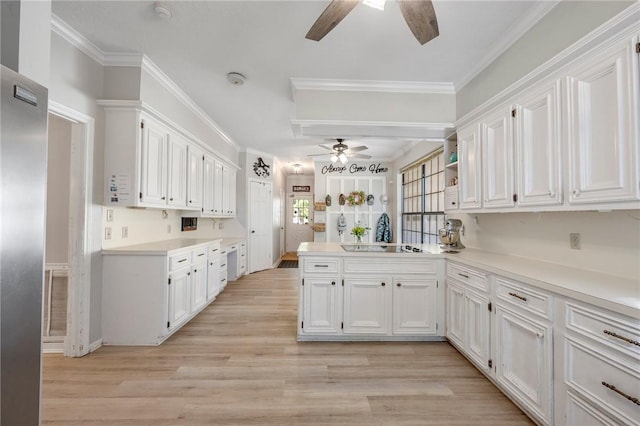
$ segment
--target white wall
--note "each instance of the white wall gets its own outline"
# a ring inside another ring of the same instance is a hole
[[[67,263],[69,251],[69,203],[70,183],[71,123],[53,115],[49,115],[47,155],[47,201],[45,263]]]
[[[473,215],[463,214],[449,215],[464,221],[465,233],[462,239],[464,245],[484,250],[545,261],[582,269],[596,271],[633,279],[640,279],[640,211],[595,212],[576,212],[481,214]],[[581,233],[581,250],[576,250],[570,248],[569,233]],[[474,223],[474,216],[478,218],[478,224]]]
[[[50,29],[51,13],[51,0],[26,1],[24,0],[20,2],[20,18],[19,63],[18,72],[33,80],[43,86],[48,87],[50,84],[50,58],[51,52],[50,45],[51,33]]]

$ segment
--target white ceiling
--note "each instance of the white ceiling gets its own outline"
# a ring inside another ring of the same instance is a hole
[[[291,120],[295,119],[295,107],[291,92],[290,78],[372,81],[450,83],[458,90],[490,60],[507,47],[549,9],[551,2],[518,0],[506,1],[434,1],[440,32],[440,36],[421,47],[408,28],[395,2],[388,0],[384,12],[360,4],[332,31],[320,43],[304,39],[306,32],[330,1],[164,1],[172,11],[172,20],[161,20],[154,14],[152,1],[54,1],[52,12],[105,52],[114,53],[144,53],[172,79],[241,147],[273,154],[285,162],[310,164],[307,155],[323,152],[316,144],[333,145],[322,138],[294,136]],[[364,152],[382,160],[395,158],[398,152],[424,141],[399,138],[364,138],[352,142],[353,146],[365,143],[370,149]],[[248,78],[243,86],[234,86],[227,82],[226,74],[232,71],[240,72]]]

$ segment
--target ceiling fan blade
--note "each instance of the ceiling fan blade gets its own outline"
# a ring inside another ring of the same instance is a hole
[[[306,35],[305,38],[310,40],[319,41],[335,27],[358,3],[358,0],[333,0],[314,23]]]
[[[348,157],[356,158],[369,159],[372,157],[369,155],[363,154],[359,154],[355,153],[353,154],[347,154]]]
[[[320,147],[325,149],[329,151],[333,151],[333,149],[332,148],[321,145],[317,145]]]
[[[431,0],[397,0],[402,13],[410,29],[418,41],[423,45],[439,35],[438,25],[434,8]]]
[[[347,150],[349,153],[362,151],[368,149],[368,147],[364,146],[357,146],[359,147],[348,148],[348,150]]]
[[[329,153],[315,154],[308,154],[307,156],[313,157],[316,156],[324,156],[331,155],[331,153],[327,152]]]

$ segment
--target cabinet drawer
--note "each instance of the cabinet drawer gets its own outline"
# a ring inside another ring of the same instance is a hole
[[[601,406],[604,410],[609,412],[626,424],[637,424],[637,419],[640,419],[640,406],[637,402],[640,397],[640,373],[637,363],[629,364],[621,359],[608,354],[597,346],[595,347],[588,342],[566,337],[566,366],[565,381],[568,386],[583,395],[597,406]]]
[[[537,290],[533,290],[519,283],[508,281],[502,278],[496,278],[496,287],[497,297],[500,299],[521,307],[530,312],[541,316],[550,320],[552,317],[552,299],[551,295],[541,292]]]
[[[387,274],[408,273],[437,274],[437,261],[429,260],[422,258],[418,258],[411,256],[413,258],[398,258],[388,259],[378,258],[374,260],[370,259],[354,258],[348,258],[344,260],[344,274],[359,274],[368,273],[377,274],[382,273]]]
[[[225,254],[222,254],[219,259],[220,265],[220,271],[225,271],[227,270],[227,266],[228,260],[226,252]]]
[[[566,302],[566,329],[574,332],[603,344],[609,348],[640,359],[640,321],[635,319],[611,312],[592,307],[583,306],[572,302]]]
[[[192,250],[192,262],[195,263],[202,262],[207,260],[207,247],[203,247],[196,249]]]
[[[483,291],[489,291],[489,281],[486,273],[453,263],[447,261],[447,277],[457,280]]]
[[[220,245],[218,244],[213,244],[208,247],[208,255],[211,256],[218,256],[220,253]]]
[[[307,273],[338,273],[340,263],[339,259],[327,258],[308,258],[304,260],[303,265],[303,271]]]
[[[186,266],[190,265],[191,261],[191,252],[185,252],[179,254],[173,255],[169,257],[169,271],[177,270]]]

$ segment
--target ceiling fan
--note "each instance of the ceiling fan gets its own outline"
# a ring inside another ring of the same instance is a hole
[[[345,164],[348,160],[348,157],[360,158],[365,159],[370,159],[371,156],[364,154],[360,154],[357,152],[369,149],[365,145],[361,146],[350,148],[345,144],[343,138],[336,138],[337,144],[335,144],[330,148],[323,145],[318,145],[321,147],[331,152],[319,154],[311,154],[308,156],[319,156],[330,155],[331,161],[334,163],[339,161],[341,164]]]
[[[434,8],[431,0],[396,0],[407,24],[418,41],[423,45],[439,35],[438,26]],[[304,38],[312,40],[319,41],[337,25],[359,2],[359,0],[333,0],[314,23]],[[363,3],[375,8],[383,9],[385,0],[364,0]]]

